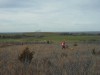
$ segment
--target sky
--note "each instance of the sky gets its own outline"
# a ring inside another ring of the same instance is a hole
[[[100,31],[100,0],[0,0],[0,32],[61,32],[84,31]]]

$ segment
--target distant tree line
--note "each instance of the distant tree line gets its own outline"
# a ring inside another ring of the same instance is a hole
[[[22,38],[22,36],[16,35],[12,36],[8,35],[0,35],[0,38],[4,39],[9,38],[16,38],[14,39],[18,38]]]
[[[9,38],[13,39],[26,38],[32,37],[41,38],[45,36],[43,35],[0,35],[0,38],[3,39],[9,39],[7,38],[11,39]]]
[[[74,33],[68,32],[61,32],[63,33],[59,33],[59,35],[64,35],[62,36],[71,35],[75,35],[73,36],[77,35],[75,36],[80,35],[80,36],[83,35],[91,35],[89,36],[94,35],[100,35],[100,33],[90,33],[78,32]]]

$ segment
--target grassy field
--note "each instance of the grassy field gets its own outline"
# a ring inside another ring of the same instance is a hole
[[[35,36],[32,34],[27,34],[28,37],[24,37],[27,35],[25,34],[24,34],[25,36],[21,38],[17,37],[19,38],[1,38],[0,41],[0,75],[100,75],[100,40],[100,36],[94,35],[96,36],[91,35],[93,36],[81,35],[82,36],[76,35],[62,35],[56,34],[46,33],[41,35],[43,36],[41,38],[39,33],[38,35],[39,35],[38,37],[36,33]],[[25,57],[25,62],[20,61],[19,58],[26,48],[28,48],[30,52],[34,52],[33,57],[30,63],[26,61],[27,57],[26,59]],[[46,43],[39,44],[41,43],[32,43],[18,44],[14,44],[6,45],[9,44],[5,42],[28,42],[41,41],[43,42],[45,40],[49,40],[53,42],[53,43],[48,44]],[[61,48],[61,41],[64,41],[62,40],[67,41],[68,48],[64,49]],[[6,43],[3,43],[4,42]],[[75,45],[76,44],[78,45]]]
[[[85,44],[77,43],[77,46],[74,46],[74,43],[68,43],[69,46],[70,47],[62,50],[60,44],[40,44],[22,45],[17,45],[6,47],[4,47],[0,48],[0,75],[100,75],[100,56],[97,52],[100,51],[100,49],[99,45],[91,44]],[[30,51],[34,51],[35,52],[33,56],[32,60],[30,64],[25,64],[21,62],[18,58],[18,57],[23,51],[26,47],[28,47]],[[95,47],[96,53],[94,55],[92,51],[94,49]]]
[[[73,41],[71,42],[76,41],[100,41],[99,37],[100,39],[100,36],[98,35],[63,35],[56,33],[26,33],[22,34],[2,34],[1,37],[4,36],[7,38],[0,38],[0,42],[28,42],[41,41],[48,40],[57,42],[66,41]]]

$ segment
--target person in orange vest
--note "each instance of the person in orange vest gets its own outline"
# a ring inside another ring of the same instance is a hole
[[[65,50],[65,44],[64,40],[61,44],[63,50],[64,48]]]

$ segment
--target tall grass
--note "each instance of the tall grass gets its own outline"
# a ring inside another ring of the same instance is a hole
[[[95,56],[87,56],[90,55],[91,55],[91,53],[87,55],[80,53],[83,51],[80,50],[76,50],[81,48],[79,48],[72,50],[67,49],[63,50],[58,46],[60,45],[44,44],[39,44],[37,45],[29,45],[17,46],[13,46],[5,48],[0,48],[0,75],[94,75],[94,68],[95,64],[94,60],[95,61],[93,57]],[[29,56],[31,52],[34,51],[35,53],[33,58],[31,58],[31,61],[27,66],[26,68],[26,64],[23,63],[23,62],[19,60],[19,56],[24,54],[22,53],[26,52],[23,50],[28,50]],[[28,48],[25,47],[29,46],[28,47]],[[88,51],[86,50],[85,50],[86,52]],[[83,48],[85,48],[84,46]],[[73,44],[72,45],[73,47]]]

